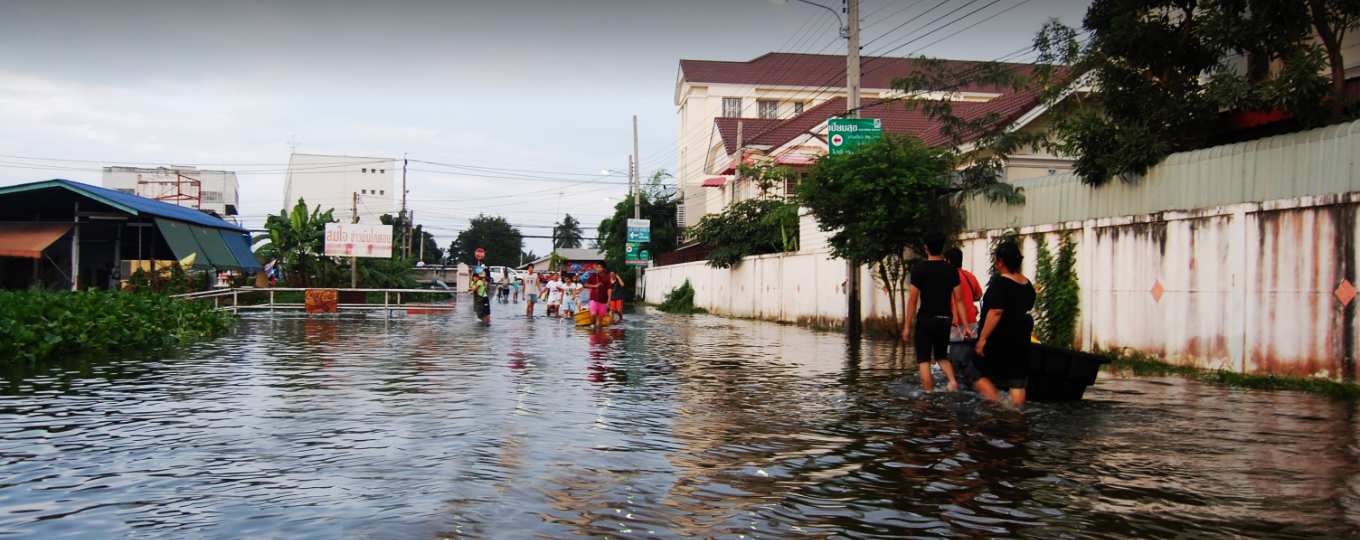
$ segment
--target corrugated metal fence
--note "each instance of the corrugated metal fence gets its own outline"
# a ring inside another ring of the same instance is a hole
[[[1116,180],[1098,188],[1086,187],[1074,173],[1017,181],[1017,185],[1025,188],[1026,205],[1010,206],[978,198],[966,203],[969,230],[997,229],[1156,213],[1171,210],[1190,210],[1250,202],[1257,202],[1360,191],[1360,173],[1354,168],[1354,158],[1360,148],[1360,121],[1308,131],[1173,155],[1149,171],[1145,177],[1126,182]]]

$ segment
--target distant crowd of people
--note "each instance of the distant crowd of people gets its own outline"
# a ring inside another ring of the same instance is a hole
[[[489,268],[484,267],[471,275],[469,290],[473,295],[475,317],[486,323],[490,322],[491,297],[495,296],[502,304],[517,303],[522,299],[526,305],[526,316],[534,317],[537,304],[544,304],[546,317],[575,320],[579,312],[588,310],[594,326],[598,329],[607,323],[618,323],[622,321],[623,279],[615,272],[606,272],[604,264],[596,264],[593,268],[579,272],[536,273],[533,265],[528,266],[526,276],[513,278],[507,273],[498,281],[492,278]]]
[[[1002,242],[996,248],[992,258],[995,271],[984,294],[976,277],[962,268],[962,251],[957,248],[944,252],[945,235],[934,230],[923,237],[928,260],[917,265],[911,272],[906,316],[916,315],[916,325],[906,324],[902,340],[914,344],[923,387],[932,391],[936,385],[930,364],[937,363],[948,380],[948,390],[958,390],[956,368],[963,369],[962,375],[984,396],[993,400],[1000,400],[999,389],[1008,389],[1011,401],[1018,405],[1024,404],[1033,320],[1030,314],[1037,296],[1032,283],[1020,273],[1023,257],[1018,246],[1012,242]],[[976,346],[962,350],[954,358],[963,365],[955,366],[949,354],[951,332],[957,332],[964,341],[977,337]],[[980,319],[976,300],[981,297]]]

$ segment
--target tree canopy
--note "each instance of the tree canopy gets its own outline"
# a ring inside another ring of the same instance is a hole
[[[483,249],[486,257],[479,263],[492,266],[506,266],[513,267],[519,265],[523,246],[523,238],[521,232],[502,217],[480,214],[470,220],[469,227],[459,233],[455,242],[457,249],[457,261],[473,266],[479,265],[474,253],[478,249]]]
[[[651,242],[641,244],[652,258],[676,250],[682,228],[677,223],[678,204],[674,198],[661,191],[657,191],[653,194],[645,191],[639,202],[641,217],[651,221]],[[605,253],[607,269],[617,272],[625,283],[625,294],[630,294],[636,277],[636,267],[626,265],[627,220],[634,216],[634,207],[632,197],[628,197],[616,204],[613,216],[602,221],[598,229],[598,249]]]
[[[580,226],[580,222],[574,218],[569,213],[564,216],[562,221],[554,225],[553,232],[553,248],[558,249],[565,248],[572,249],[581,247],[583,236],[583,232]]]
[[[1344,61],[1339,39],[1360,20],[1360,0],[1095,0],[1082,23],[1090,38],[1081,42],[1078,32],[1054,20],[1045,25],[1036,40],[1041,68],[1035,73],[1053,113],[1053,150],[1075,158],[1074,170],[1087,184],[1100,185],[1116,177],[1128,179],[1141,175],[1169,154],[1207,146],[1218,122],[1234,112],[1280,113],[1301,129],[1348,120],[1349,97],[1344,92]],[[1096,92],[1085,100],[1073,86],[1088,86]]]

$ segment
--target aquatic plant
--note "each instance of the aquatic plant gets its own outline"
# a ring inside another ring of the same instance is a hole
[[[667,294],[665,300],[656,308],[669,313],[686,314],[707,313],[706,309],[694,306],[694,296],[695,292],[689,280],[687,279],[682,285],[673,289]]]
[[[211,338],[228,332],[236,323],[235,316],[212,311],[212,303],[177,300],[159,294],[118,292],[92,290],[83,292],[63,291],[0,291],[0,362],[22,359],[41,360],[62,354],[92,351],[108,351],[135,347],[164,345],[192,339]]]
[[[1226,387],[1262,390],[1290,390],[1307,392],[1342,399],[1360,399],[1360,384],[1313,377],[1278,376],[1269,374],[1246,374],[1223,370],[1211,370],[1190,366],[1169,364],[1154,356],[1129,348],[1104,350],[1098,349],[1092,353],[1109,357],[1112,361],[1108,368],[1114,372],[1130,372],[1136,376],[1175,376]]]

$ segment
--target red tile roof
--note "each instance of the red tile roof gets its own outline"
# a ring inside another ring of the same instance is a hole
[[[726,178],[722,177],[718,177],[716,178],[710,178],[705,180],[701,185],[703,187],[722,187],[726,182]]]
[[[837,96],[807,110],[801,115],[784,120],[742,119],[744,144],[765,145],[776,148],[808,132],[830,118],[845,114],[846,98]],[[902,103],[888,102],[865,106],[860,113],[861,117],[882,119],[884,132],[921,137],[927,144],[939,146],[948,144],[947,137],[940,133],[938,124],[918,108],[908,110]],[[997,126],[1009,124],[1038,105],[1038,98],[1033,92],[1016,92],[995,98],[987,102],[957,102],[953,104],[956,114],[966,119],[975,119],[994,112],[999,114]],[[736,118],[720,118],[715,119],[728,156],[735,152]]]
[[[769,53],[752,60],[743,62],[696,60],[680,60],[681,75],[686,82],[693,84],[712,83],[743,84],[764,86],[825,87],[842,89],[846,86],[845,75],[846,61],[844,56],[782,53]],[[907,76],[915,69],[916,61],[910,58],[884,57],[862,57],[861,62],[861,87],[865,89],[889,89],[891,78]],[[994,88],[977,87],[961,89],[965,91],[1000,91]],[[969,61],[949,61],[954,64],[965,65],[976,63]],[[1024,71],[1028,71],[1028,66],[1021,64],[1011,64]]]

